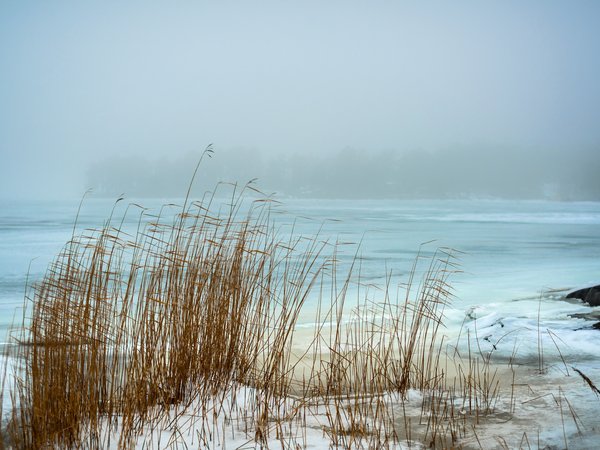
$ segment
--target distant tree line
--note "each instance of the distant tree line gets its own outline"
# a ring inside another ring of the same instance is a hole
[[[397,152],[389,151],[375,152],[346,148],[337,152],[322,155],[292,154],[265,155],[253,150],[217,150],[214,158],[204,161],[194,186],[194,195],[201,195],[203,191],[212,189],[217,182],[236,182],[243,184],[251,179],[258,178],[258,186],[267,193],[274,192],[284,196],[327,198],[452,198],[473,197],[550,199],[561,200],[600,200],[600,151],[523,151],[512,149],[452,149],[435,153],[424,151]],[[176,158],[114,157],[91,164],[86,183],[100,195],[113,196],[125,193],[129,196],[150,197],[176,197],[184,195],[199,154],[190,153]]]

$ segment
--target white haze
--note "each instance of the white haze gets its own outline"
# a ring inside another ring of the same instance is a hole
[[[458,153],[492,161],[512,160],[500,175],[509,187],[519,183],[528,171],[514,169],[526,161],[538,173],[558,174],[571,163],[594,174],[600,169],[600,26],[600,3],[595,1],[409,2],[380,1],[126,2],[0,2],[0,198],[78,196],[93,182],[97,167],[110,172],[111,162],[127,162],[117,169],[126,176],[137,164],[157,167],[198,155],[207,144],[213,142],[218,155],[244,151],[247,159],[265,162],[262,169],[251,163],[233,174],[248,180],[266,171],[283,173],[304,160],[334,159],[348,149],[369,159],[388,157],[397,161],[405,155],[428,155],[423,162],[451,172],[469,163],[470,157],[443,157]],[[368,181],[380,176],[365,164],[361,178]],[[464,179],[455,194],[470,191]],[[449,181],[436,187],[436,195],[453,183]],[[573,170],[561,182],[568,183],[579,171]],[[545,190],[552,180],[542,177]],[[596,181],[589,192],[600,192]],[[167,173],[161,183],[170,184]],[[416,170],[428,171],[414,162]]]

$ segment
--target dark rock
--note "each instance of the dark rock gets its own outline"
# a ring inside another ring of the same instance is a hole
[[[600,330],[600,322],[596,322],[596,323],[591,326],[593,327],[591,328],[596,329]]]
[[[570,293],[565,298],[575,298],[580,299],[585,302],[592,306],[600,306],[600,285],[595,286],[578,290]]]

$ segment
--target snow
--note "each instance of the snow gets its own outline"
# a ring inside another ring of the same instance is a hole
[[[252,410],[260,394],[253,388],[240,386],[226,395],[221,409],[212,404],[202,413],[196,403],[183,410],[176,407],[166,412],[161,419],[129,442],[127,447],[135,449],[177,449],[181,448],[232,449],[251,449],[260,448],[281,449],[386,448],[401,450],[427,448],[427,442],[420,442],[427,431],[427,422],[432,413],[427,409],[435,393],[410,389],[404,398],[395,393],[384,394],[381,401],[396,414],[396,424],[408,423],[413,430],[412,440],[389,440],[386,444],[373,440],[372,436],[342,437],[336,446],[330,433],[327,405],[299,402],[292,398],[283,399],[279,404],[279,417],[270,417],[265,432],[270,437],[261,442],[256,439],[258,429]],[[568,376],[556,369],[542,375],[530,367],[504,367],[499,377],[504,385],[489,414],[469,414],[466,398],[453,398],[458,414],[464,416],[464,434],[454,444],[463,448],[556,448],[585,449],[594,448],[600,435],[600,422],[596,414],[599,400],[571,369]],[[582,369],[600,379],[600,369],[589,366]],[[117,450],[119,433],[114,432],[109,448]],[[202,440],[199,431],[203,428],[209,431]],[[516,373],[514,384],[511,375],[513,369]]]

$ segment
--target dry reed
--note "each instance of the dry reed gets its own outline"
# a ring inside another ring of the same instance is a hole
[[[189,194],[175,216],[166,212],[168,205],[155,216],[142,209],[136,230],[126,230],[111,216],[101,228],[73,236],[33,290],[12,357],[21,363],[13,376],[13,409],[3,446],[28,449],[54,448],[131,448],[141,437],[147,447],[164,448],[176,443],[156,441],[151,430],[169,429],[176,437],[182,420],[195,434],[195,443],[202,448],[223,443],[234,429],[245,430],[252,445],[262,446],[275,437],[283,448],[293,448],[305,432],[307,416],[317,417],[332,445],[347,448],[392,448],[401,442],[420,442],[432,447],[456,447],[485,414],[492,413],[499,386],[489,356],[470,354],[466,361],[455,357],[457,377],[449,377],[444,337],[440,334],[445,308],[452,297],[450,278],[458,269],[452,250],[442,249],[432,257],[421,279],[417,275],[422,256],[418,256],[407,283],[395,291],[391,272],[384,287],[378,291],[360,284],[360,259],[356,255],[347,274],[338,270],[339,248],[318,238],[282,237],[272,220],[274,200],[264,197],[248,202],[246,193],[257,190],[250,183],[242,189],[233,186],[231,200],[222,205],[211,192],[200,201],[189,202]],[[315,332],[299,355],[293,348],[294,334],[303,306],[309,299],[318,303]],[[421,411],[414,420],[406,414],[411,390],[423,392]],[[348,294],[353,287],[359,290],[353,306]]]

